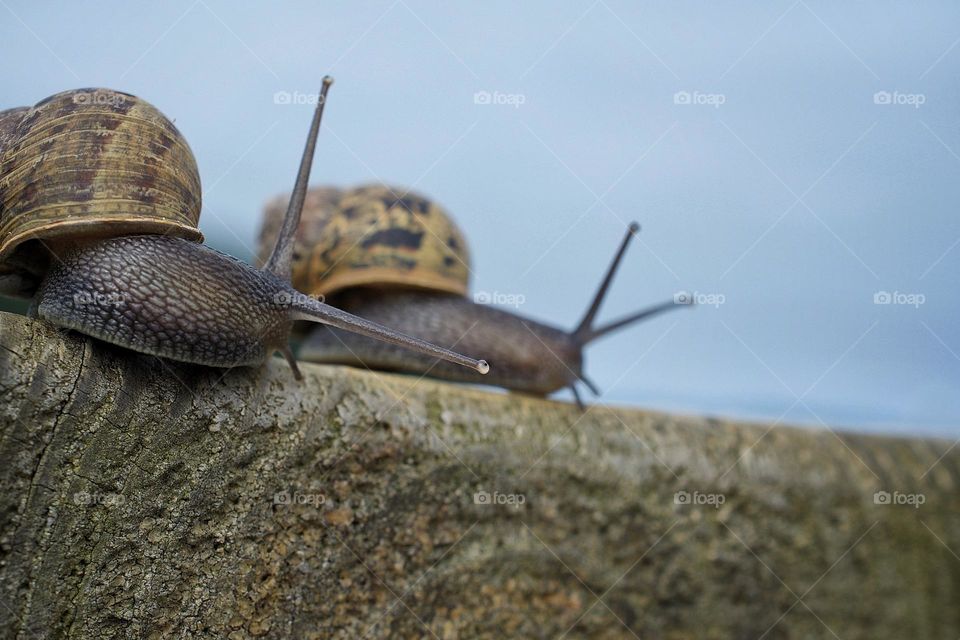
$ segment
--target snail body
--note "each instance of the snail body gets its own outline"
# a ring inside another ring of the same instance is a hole
[[[434,358],[408,353],[327,327],[309,329],[297,355],[305,361],[345,364],[428,376],[454,381],[487,384],[542,397],[563,388],[571,388],[582,407],[575,383],[580,382],[598,393],[583,371],[583,348],[590,342],[639,321],[679,306],[672,301],[652,306],[605,325],[594,327],[594,320],[629,243],[639,227],[632,223],[584,318],[572,332],[468,299],[469,251],[461,233],[445,210],[422,196],[386,186],[363,186],[345,190],[318,188],[308,192],[303,220],[295,241],[293,278],[304,291],[324,296],[339,307],[401,331],[413,333],[468,355],[482,351],[492,367],[486,378],[450,367]],[[264,252],[280,219],[279,199],[267,204],[261,241]],[[424,278],[423,271],[432,272],[432,278]]]
[[[59,326],[76,330],[104,341],[173,360],[224,367],[260,364],[274,351],[283,349],[292,323],[288,308],[279,302],[291,289],[282,279],[264,271],[252,270],[240,261],[205,246],[174,237],[142,235],[108,239],[64,253],[52,266],[34,301],[36,315]]]
[[[570,334],[562,330],[489,305],[475,303],[468,298],[447,293],[418,290],[357,290],[335,297],[339,307],[400,331],[427,336],[437,344],[451,346],[468,356],[482,345],[484,356],[491,365],[491,372],[482,379],[471,372],[420,354],[411,354],[337,330],[311,330],[301,345],[297,355],[302,361],[335,363],[428,376],[456,382],[487,384],[534,395],[544,395],[570,385],[572,379],[582,379],[582,350]]]
[[[0,284],[13,294],[35,293],[30,313],[53,323],[135,351],[175,360],[219,367],[259,365],[275,351],[281,351],[299,379],[300,374],[286,341],[295,319],[327,323],[483,370],[486,364],[366,321],[298,293],[289,283],[292,234],[299,220],[326,96],[332,80],[325,77],[288,210],[268,264],[261,270],[205,246],[196,225],[200,210],[200,183],[191,151],[174,126],[152,106],[130,95],[99,89],[60,93],[30,109],[0,118],[3,134],[0,152]]]

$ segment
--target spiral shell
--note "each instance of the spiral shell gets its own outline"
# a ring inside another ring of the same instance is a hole
[[[1,159],[5,148],[10,145],[16,136],[16,128],[23,116],[29,111],[29,107],[19,107],[0,111],[0,157]]]
[[[295,244],[293,263],[293,286],[300,291],[315,295],[329,295],[350,287],[361,286],[396,286],[447,292],[462,295],[468,292],[470,268],[469,250],[463,235],[444,208],[420,195],[401,188],[378,185],[366,185],[349,189],[315,188],[308,192]],[[278,232],[286,209],[288,197],[279,196],[267,204],[260,239],[260,253],[262,260],[267,257]]]
[[[128,94],[105,89],[79,89],[56,94],[27,109],[16,109],[0,113],[0,264],[26,241],[110,237],[137,234],[165,234],[202,242],[197,226],[201,205],[201,186],[195,159],[183,136],[161,112],[145,101]]]

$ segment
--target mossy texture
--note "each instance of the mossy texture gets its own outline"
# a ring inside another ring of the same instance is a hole
[[[939,440],[903,439],[685,417],[597,406],[584,413],[566,404],[342,367],[301,366],[307,379],[297,384],[284,363],[227,371],[158,361],[55,329],[37,320],[1,313],[0,329],[0,638],[491,637],[646,638],[956,638],[960,633],[960,448]]]

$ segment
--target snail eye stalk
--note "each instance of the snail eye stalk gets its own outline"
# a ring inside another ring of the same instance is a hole
[[[651,306],[599,327],[593,327],[595,318],[606,296],[613,279],[618,270],[630,241],[640,230],[640,225],[633,221],[629,226],[626,234],[612,261],[587,311],[578,326],[571,334],[577,344],[583,346],[599,338],[638,322],[652,317],[672,309],[690,306],[689,303],[681,303],[674,301],[666,302]]]
[[[484,360],[477,360],[396,331],[312,299],[307,298],[294,302],[293,319],[317,322],[339,328],[403,347],[456,364],[470,368],[485,376],[489,371],[489,364]]]
[[[274,247],[264,267],[269,272],[289,282],[291,275],[291,264],[296,232],[299,225],[308,187],[309,177],[315,152],[319,130],[328,92],[333,82],[332,76],[325,76],[322,82],[322,86],[302,157],[295,184],[283,222]]]

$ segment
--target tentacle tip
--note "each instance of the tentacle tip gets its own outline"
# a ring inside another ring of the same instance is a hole
[[[325,75],[322,80],[322,83],[324,87],[328,87],[332,85],[334,82],[334,78],[330,75]]]
[[[488,363],[484,360],[479,360],[476,366],[476,371],[480,373],[481,375],[485,375],[489,372],[490,368]]]
[[[632,221],[629,225],[629,231],[633,234],[635,234],[639,232],[641,228],[639,224],[635,221]]]

